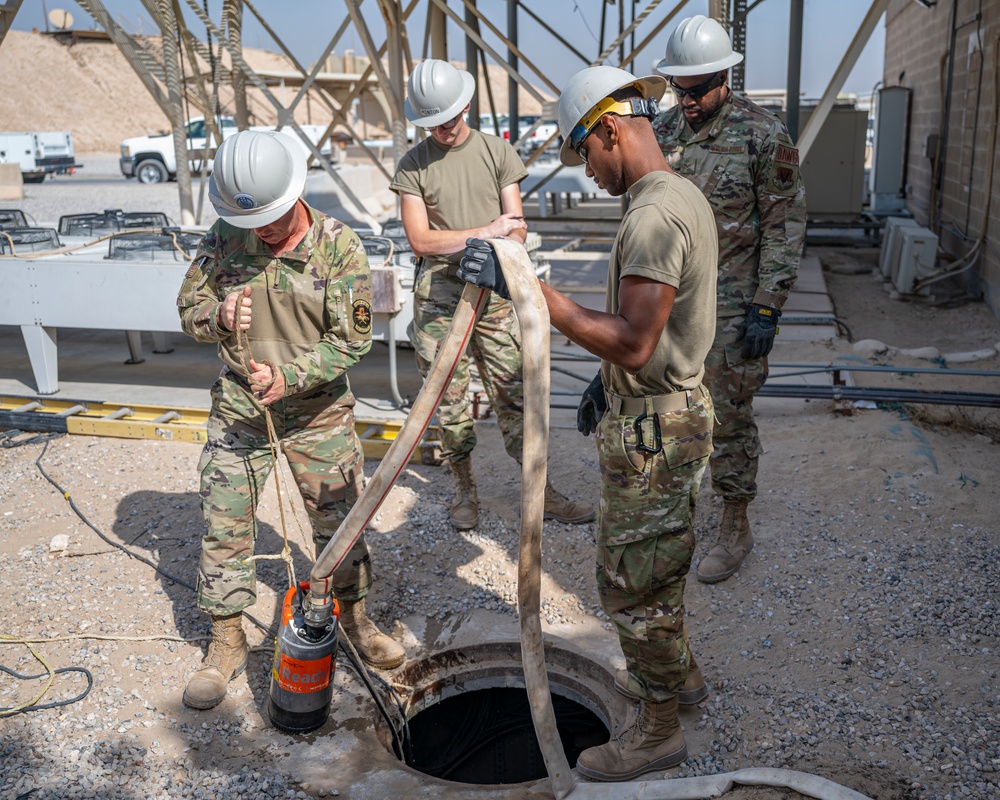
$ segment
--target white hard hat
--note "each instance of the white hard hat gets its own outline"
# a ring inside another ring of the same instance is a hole
[[[696,15],[681,21],[668,40],[664,58],[656,64],[655,69],[662,74],[672,76],[686,76],[705,75],[725,70],[743,60],[743,55],[733,50],[730,38],[720,23],[703,15]]]
[[[656,103],[666,90],[667,83],[665,79],[656,75],[640,78],[622,69],[605,65],[585,68],[571,77],[560,95],[558,106],[560,131],[563,141],[559,154],[561,163],[566,166],[577,166],[583,163],[575,149],[602,116],[607,113],[656,115]],[[609,96],[628,86],[634,86],[648,103],[615,102]]]
[[[435,59],[427,59],[416,65],[408,80],[408,96],[405,102],[405,115],[408,121],[421,128],[431,128],[446,122],[457,116],[471,100],[475,90],[475,80],[471,73],[458,69],[446,61]]]
[[[304,189],[307,170],[307,160],[302,148],[289,135],[275,131],[247,131],[239,132],[225,139],[217,150],[209,185],[209,198],[221,218],[238,228],[258,228],[274,222],[292,208]]]

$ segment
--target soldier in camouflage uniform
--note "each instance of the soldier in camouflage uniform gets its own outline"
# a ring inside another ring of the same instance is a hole
[[[413,251],[423,262],[415,282],[414,318],[409,333],[421,375],[426,375],[448,330],[465,285],[455,276],[467,238],[511,238],[523,243],[527,234],[518,185],[528,174],[514,148],[504,140],[470,128],[463,120],[475,87],[472,75],[438,59],[427,59],[416,66],[410,78],[406,111],[409,121],[431,133],[427,139],[410,150],[400,162],[390,188],[400,196],[402,222]],[[520,461],[523,443],[522,362],[519,327],[510,302],[493,295],[479,314],[470,341],[470,349],[500,429],[508,455]],[[477,526],[479,506],[471,455],[476,443],[475,424],[469,412],[470,359],[464,355],[437,409],[437,423],[442,433],[442,453],[455,479],[455,494],[451,506],[451,523],[459,531]],[[570,500],[548,484],[545,496],[545,518],[578,525],[595,519],[592,505]]]
[[[278,445],[286,456],[310,519],[317,555],[326,546],[364,487],[363,455],[354,422],[354,398],[345,373],[371,348],[371,276],[364,248],[350,227],[311,208],[301,199],[306,167],[299,148],[287,135],[247,131],[226,140],[217,155],[209,194],[221,218],[205,235],[177,298],[183,331],[199,341],[216,343],[224,368],[211,393],[212,407],[200,466],[203,513],[208,524],[198,576],[198,606],[212,616],[213,640],[204,664],[185,688],[184,703],[195,708],[211,708],[223,699],[229,681],[246,666],[246,642],[240,623],[242,611],[257,600],[253,557],[256,535],[255,510],[273,464],[264,409],[269,409]],[[369,663],[381,667],[396,666],[403,661],[404,650],[366,618],[364,600],[372,582],[370,556],[362,536],[332,578],[344,629]]]
[[[697,702],[705,696],[705,684],[695,666],[684,625],[684,588],[694,549],[693,517],[697,493],[712,447],[712,400],[702,385],[703,365],[714,335],[717,243],[711,208],[696,187],[675,175],[664,163],[650,124],[667,83],[657,76],[640,79],[621,69],[605,66],[585,69],[570,79],[560,99],[561,162],[569,167],[586,163],[586,173],[614,197],[629,192],[631,200],[611,251],[605,312],[583,308],[546,284],[541,284],[552,324],[571,340],[601,358],[601,371],[587,390],[578,413],[578,426],[585,435],[595,431],[601,477],[596,576],[602,608],[615,625],[627,666],[621,690],[637,701],[626,723],[607,744],[585,750],[576,762],[579,773],[594,780],[624,780],[682,763],[688,753],[677,714],[680,701]],[[467,281],[503,291],[505,284],[488,243],[470,243],[459,274]]]
[[[697,579],[710,583],[721,581],[735,573],[754,545],[746,508],[756,495],[758,463],[762,450],[752,408],[753,396],[767,380],[769,355],[782,309],[795,280],[804,240],[806,217],[805,193],[799,172],[798,153],[782,123],[772,113],[733,93],[726,84],[728,68],[743,58],[732,50],[728,36],[717,22],[699,15],[682,21],[669,40],[665,57],[656,70],[670,77],[679,104],[658,116],[653,127],[668,163],[702,190],[715,212],[719,235],[718,319],[715,340],[706,363],[706,383],[712,392],[716,416],[711,471],[713,488],[725,503],[717,541],[697,567]]]

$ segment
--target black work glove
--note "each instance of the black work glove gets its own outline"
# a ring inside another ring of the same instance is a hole
[[[586,436],[595,432],[600,421],[606,412],[608,408],[600,371],[584,391],[577,412],[577,429]]]
[[[493,248],[487,241],[468,237],[464,256],[461,260],[458,272],[458,277],[466,282],[482,288],[489,289],[495,292],[501,297],[507,300],[511,299],[503,273]]]
[[[772,348],[781,312],[776,309],[758,305],[754,305],[747,315],[742,354],[745,359],[759,359],[768,355]]]

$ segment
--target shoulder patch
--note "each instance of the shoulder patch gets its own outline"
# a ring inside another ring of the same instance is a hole
[[[352,320],[354,329],[359,333],[365,334],[370,333],[372,324],[372,310],[369,301],[359,299],[354,301],[352,309]]]
[[[189,279],[193,277],[199,269],[202,269],[208,260],[208,256],[206,255],[194,261],[190,264],[185,276],[185,279]]]
[[[789,164],[795,166],[799,166],[799,154],[796,148],[783,144],[779,144],[776,151],[775,158],[775,162]]]

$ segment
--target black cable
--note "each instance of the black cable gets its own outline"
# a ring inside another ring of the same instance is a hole
[[[88,670],[82,667],[66,667],[53,670],[51,674],[61,674],[69,672],[81,672],[86,676],[88,685],[84,691],[75,697],[65,700],[36,705],[30,705],[12,712],[15,714],[66,706],[84,699],[90,692],[93,686],[93,676]],[[49,676],[48,672],[37,675],[23,675],[1,665],[0,666],[1,671],[21,680],[33,680]],[[0,707],[0,712],[7,712],[12,711],[14,707]]]
[[[348,660],[361,677],[387,722],[393,734],[393,743],[399,758],[404,761],[403,753],[409,756],[409,736],[407,720],[400,698],[393,688],[380,677],[370,672],[364,667],[355,663],[341,641],[340,646],[347,656]],[[89,521],[76,505],[71,496],[62,486],[46,473],[41,463],[49,445],[46,438],[44,447],[35,462],[36,466],[46,480],[60,492],[80,519],[104,541],[111,546],[148,565],[156,572],[193,592],[197,591],[195,587],[161,568],[150,560],[111,540]],[[375,678],[392,698],[404,721],[404,735],[402,744],[398,744],[398,735],[394,726],[375,696],[375,690],[369,678]],[[276,630],[244,611],[242,615],[255,624],[261,630],[273,636],[278,636]],[[56,436],[66,435],[61,433]]]
[[[11,429],[6,431],[0,432],[0,447],[11,448],[32,444],[56,438],[65,435],[65,432],[55,432],[41,433],[26,439],[17,440],[16,437],[23,435],[26,432],[18,429]]]
[[[34,463],[44,478],[60,492],[80,519],[104,541],[111,546],[146,564],[162,575],[192,591],[196,591],[194,586],[171,574],[162,569],[152,561],[111,540],[89,521],[77,506],[69,493],[45,471],[41,464],[43,458],[47,450],[49,442],[45,441],[44,447]]]
[[[367,668],[355,661],[354,657],[342,641],[338,641],[338,645],[356,674],[360,677],[374,699],[375,695],[375,689],[370,679],[373,678],[380,683],[395,703],[403,721],[403,732],[402,743],[395,726],[389,716],[382,703],[376,702],[376,706],[388,726],[392,736],[393,749],[397,757],[407,765],[412,757],[410,746],[408,722],[401,702],[397,694],[387,682],[379,676],[371,672]]]

